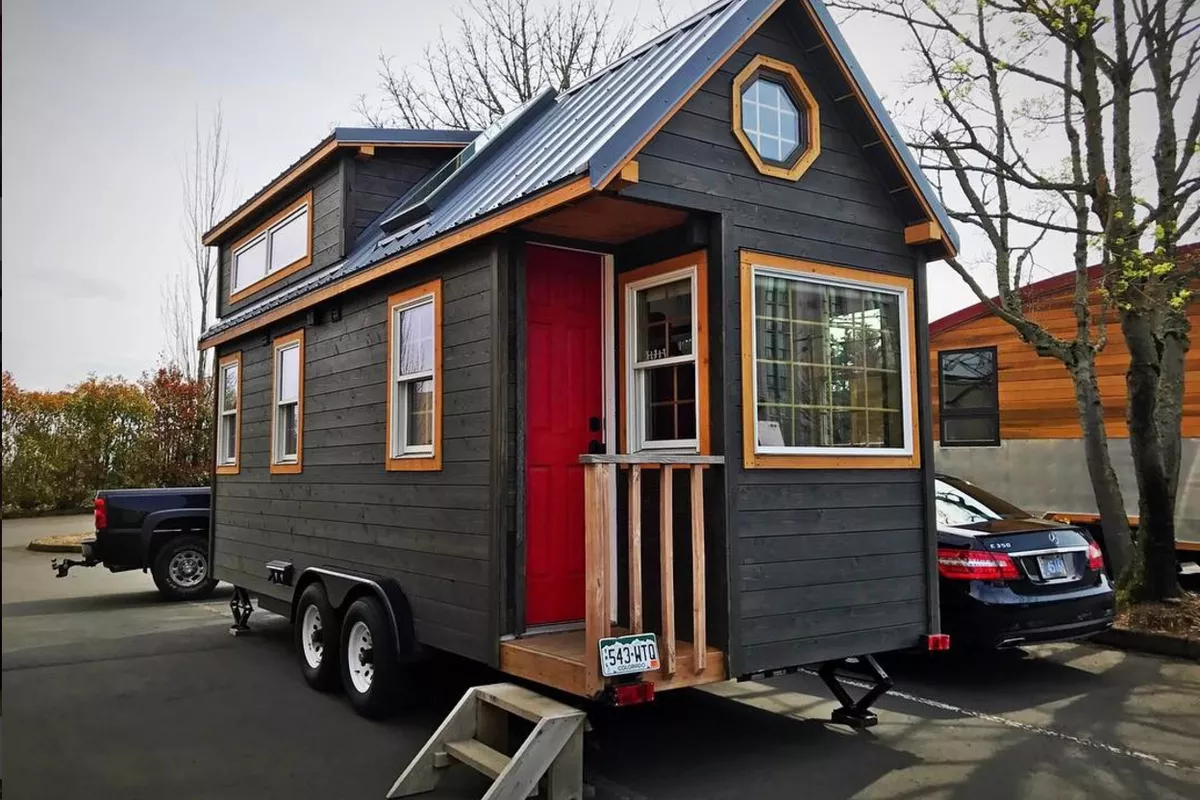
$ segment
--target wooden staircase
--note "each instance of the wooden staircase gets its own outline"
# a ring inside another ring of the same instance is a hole
[[[583,738],[586,716],[583,712],[514,684],[500,683],[470,688],[388,792],[387,798],[405,797],[434,789],[445,770],[455,762],[464,764],[494,780],[482,800],[522,800],[537,793],[539,780],[546,775],[546,794],[549,800],[583,800],[582,772]],[[533,730],[511,756],[506,755],[509,714],[533,723]]]

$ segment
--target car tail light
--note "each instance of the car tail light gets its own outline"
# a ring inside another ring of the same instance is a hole
[[[988,581],[1018,579],[1020,574],[1013,560],[1007,554],[960,549],[938,548],[938,569],[941,576],[948,579],[963,580],[984,580]]]
[[[1097,543],[1093,542],[1089,544],[1087,553],[1089,569],[1096,570],[1104,570],[1104,560],[1102,551]]]
[[[94,519],[96,531],[102,530],[106,529],[108,524],[107,515],[106,500],[102,497],[97,497],[94,502]]]

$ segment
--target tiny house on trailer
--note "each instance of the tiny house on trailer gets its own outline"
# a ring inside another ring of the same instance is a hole
[[[578,697],[632,702],[664,690],[939,643],[925,263],[956,251],[953,228],[820,0],[721,0],[563,93],[544,92],[481,133],[338,129],[206,235],[220,253],[220,319],[201,340],[216,351],[219,385],[212,556],[215,575],[239,587],[234,609],[243,622],[252,592],[262,607],[293,619],[301,668],[315,687],[343,682],[358,710],[377,714],[403,682],[400,662],[427,648],[454,653]],[[847,722],[867,720],[866,708],[841,696]]]
[[[978,303],[931,322],[929,359],[935,402],[933,423],[938,469],[968,479],[1024,507],[1066,521],[1088,525],[1100,540],[1099,515],[1088,471],[1073,384],[1061,362],[1040,356],[1007,323],[991,314],[985,304]],[[1138,494],[1126,420],[1127,391],[1125,377],[1130,358],[1115,310],[1105,304],[1099,290],[1104,270],[1100,264],[1089,268],[1089,280],[1094,287],[1089,303],[1093,324],[1105,321],[1109,341],[1095,359],[1109,450],[1129,513],[1137,514]],[[1179,561],[1200,561],[1200,353],[1192,349],[1186,355],[1176,528]],[[1021,292],[1027,315],[1057,336],[1073,339],[1075,326],[1074,299],[1075,275],[1073,271],[1029,284]],[[1180,246],[1179,261],[1200,262],[1200,243]],[[1200,310],[1193,305],[1188,313],[1192,328],[1200,327]]]

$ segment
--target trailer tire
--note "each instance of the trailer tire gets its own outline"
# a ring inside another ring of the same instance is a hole
[[[340,659],[343,686],[356,712],[369,719],[382,719],[397,712],[402,697],[405,675],[395,647],[395,632],[390,629],[389,616],[375,597],[360,597],[351,604],[342,621]]]
[[[160,593],[170,600],[201,600],[211,595],[218,583],[211,575],[207,539],[202,536],[185,534],[173,537],[164,544],[155,555],[151,569],[153,580]]]
[[[327,692],[335,689],[339,686],[340,639],[337,613],[330,602],[323,586],[318,581],[309,584],[300,595],[294,616],[293,629],[294,645],[303,676],[310,687],[318,691]]]

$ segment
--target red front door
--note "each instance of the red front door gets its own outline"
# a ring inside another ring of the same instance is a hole
[[[602,265],[601,256],[546,247],[529,246],[526,255],[527,347],[526,472],[526,625],[533,626],[582,619],[584,614],[584,490],[583,471],[578,459],[603,432],[590,430],[589,420],[603,418],[602,315]]]

